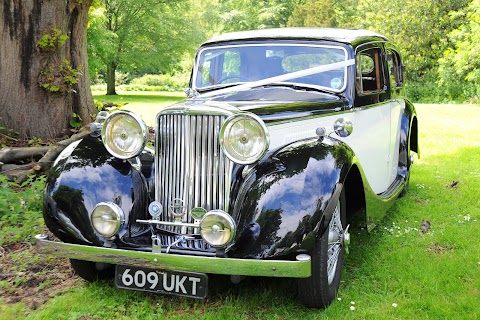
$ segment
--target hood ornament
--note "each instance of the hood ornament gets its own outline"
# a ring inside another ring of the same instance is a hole
[[[169,206],[170,213],[175,217],[181,217],[186,214],[186,211],[187,207],[185,204],[184,200],[183,200],[179,198],[174,198],[171,202]]]

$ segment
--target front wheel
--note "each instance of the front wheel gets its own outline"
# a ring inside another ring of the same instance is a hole
[[[322,236],[317,242],[312,252],[312,274],[309,278],[299,279],[298,282],[299,295],[302,302],[305,306],[315,308],[325,308],[332,302],[336,295],[339,287],[345,247],[349,242],[349,234],[346,225],[346,203],[345,190],[343,189],[327,229]]]

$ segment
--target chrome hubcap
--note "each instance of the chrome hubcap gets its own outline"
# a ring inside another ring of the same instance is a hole
[[[327,267],[328,283],[331,284],[334,279],[337,267],[338,261],[342,248],[345,247],[348,253],[348,246],[350,243],[350,235],[348,231],[349,226],[348,225],[344,231],[341,220],[340,201],[339,201],[335,209],[328,228],[328,256]]]

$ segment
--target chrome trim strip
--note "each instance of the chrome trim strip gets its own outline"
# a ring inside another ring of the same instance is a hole
[[[186,227],[199,228],[200,226],[199,224],[195,223],[182,223],[166,221],[152,220],[145,220],[137,219],[136,221],[137,223],[146,224],[153,224],[158,225],[173,226]]]
[[[47,235],[36,235],[36,248],[38,253],[55,255],[56,256],[103,263],[128,265],[146,268],[195,272],[230,275],[258,276],[277,277],[300,278],[306,278],[311,276],[311,259],[302,258],[294,261],[247,259],[224,258],[156,253],[79,245],[60,242],[49,241]]]

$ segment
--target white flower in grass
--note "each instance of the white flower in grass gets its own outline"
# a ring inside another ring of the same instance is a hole
[[[466,221],[470,221],[471,218],[469,214],[465,216],[464,217],[465,222]]]
[[[355,302],[353,301],[350,302],[351,305],[355,305]]]
[[[342,298],[340,297],[337,298],[338,301],[342,301]]]
[[[352,306],[350,306],[350,310],[353,311],[355,310],[355,308],[352,304]]]
[[[392,303],[392,307],[395,308],[398,306],[397,303]]]

